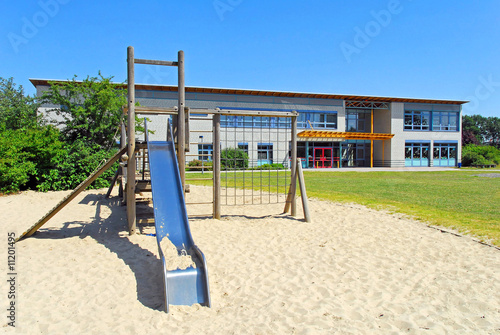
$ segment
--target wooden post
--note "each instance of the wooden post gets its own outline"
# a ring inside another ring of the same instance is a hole
[[[185,112],[185,103],[184,60],[184,53],[182,50],[178,52],[178,119],[177,117],[178,125],[178,129],[177,133],[178,137],[178,163],[182,186],[183,192],[185,189],[185,155],[186,131]]]
[[[129,46],[127,50],[128,80],[128,115],[127,119],[128,133],[128,151],[127,174],[126,194],[127,200],[127,216],[129,232],[130,235],[134,234],[136,229],[136,214],[135,191],[135,133],[135,95],[134,50],[133,46]]]
[[[382,166],[385,167],[385,140],[382,140],[382,159],[383,163]]]
[[[126,167],[122,166],[123,161],[122,163],[121,157],[119,160],[120,164],[119,171],[120,171],[119,186],[119,196],[122,200],[122,204],[126,203],[126,198],[125,194],[126,192],[124,189],[123,185],[123,181],[127,179]],[[124,149],[127,145],[126,138],[126,128],[124,123],[122,120],[121,124],[120,145],[120,149]]]
[[[292,166],[292,172],[291,170],[292,175],[291,186],[292,190],[291,195],[291,216],[296,216],[296,188],[297,174],[296,164],[292,163],[297,161],[297,116],[292,116],[291,119],[292,123],[291,136],[291,148],[292,160],[291,158]]]
[[[291,167],[291,182],[284,209],[284,213],[287,213],[291,207],[291,216],[296,216],[296,182],[297,178],[296,171],[296,165],[295,163],[297,159],[297,116],[292,116],[291,119],[292,123],[291,132],[291,154],[292,156],[290,161]]]
[[[305,182],[304,178],[300,159],[297,159],[297,169],[299,184],[300,189],[303,208],[304,216],[306,222],[311,222],[310,214],[308,204],[308,200],[306,192]]]
[[[373,149],[374,144],[374,140],[371,140],[371,154],[370,167],[373,168],[374,166],[374,147]]]
[[[190,111],[189,107],[185,107],[185,152],[190,152],[190,123],[189,125],[190,119]]]
[[[221,157],[220,134],[220,126],[221,114],[214,114],[213,117],[213,215],[214,219],[221,219],[221,206],[220,202],[221,184]]]

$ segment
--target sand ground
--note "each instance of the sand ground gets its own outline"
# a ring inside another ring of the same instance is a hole
[[[346,334],[500,334],[500,250],[477,243],[472,239],[442,232],[400,215],[376,211],[361,206],[310,200],[313,224],[282,214],[283,204],[223,207],[224,219],[216,220],[202,215],[190,221],[193,239],[207,257],[212,308],[198,306],[170,306],[171,314],[163,313],[161,267],[155,238],[144,234],[129,236],[126,229],[126,211],[116,195],[104,200],[104,190],[84,192],[50,221],[34,236],[16,244],[16,329],[7,325],[7,294],[9,288],[5,279],[1,281],[0,291],[3,314],[1,331],[27,334]],[[0,197],[2,272],[7,278],[7,232],[19,234],[30,226],[68,192],[25,193]],[[210,194],[209,188],[193,187],[189,199],[206,199]],[[189,214],[208,214],[211,208],[188,208]]]

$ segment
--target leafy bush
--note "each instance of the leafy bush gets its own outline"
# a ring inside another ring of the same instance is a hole
[[[492,146],[481,146],[470,144],[462,148],[462,162],[463,166],[489,165],[500,165],[500,150]]]
[[[59,131],[51,126],[42,128],[8,130],[0,133],[0,192],[9,193],[30,188],[35,188],[37,184],[52,167],[54,163],[54,157],[61,153],[63,144],[59,140]]]
[[[41,182],[37,187],[39,191],[74,189],[89,176],[102,164],[110,158],[117,150],[108,151],[97,145],[89,145],[83,140],[78,140],[70,144],[65,144],[63,149],[54,158],[54,165],[53,169],[47,171],[42,175]],[[89,186],[89,188],[101,188],[109,186],[109,182],[113,176],[115,171],[118,167],[118,161]]]
[[[36,127],[39,120],[37,114],[37,109],[40,105],[36,101],[36,97],[25,96],[23,87],[21,85],[17,87],[12,78],[6,79],[0,77],[0,131],[3,131],[11,129],[26,129]]]
[[[77,81],[75,75],[71,80],[64,82],[51,82],[50,88],[42,95],[42,101],[61,107],[51,109],[63,119],[59,123],[62,128],[62,134],[65,142],[70,143],[80,140],[84,140],[91,145],[97,144],[104,147],[111,145],[115,142],[115,136],[120,125],[125,118],[121,107],[127,103],[127,90],[111,82],[112,77],[106,78],[99,72],[98,77],[88,77],[81,82]]]
[[[225,170],[234,169],[244,169],[248,168],[249,164],[249,159],[248,155],[245,151],[241,149],[231,148],[227,148],[221,151],[221,169]]]
[[[188,163],[188,170],[191,171],[211,170],[212,170],[213,166],[213,162],[211,161],[203,161],[203,162],[200,160],[193,160]]]
[[[255,170],[281,170],[286,168],[282,165],[284,164],[272,163],[274,164],[265,164],[252,168]]]

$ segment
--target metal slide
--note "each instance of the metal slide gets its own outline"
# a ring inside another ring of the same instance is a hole
[[[210,307],[210,296],[206,260],[200,249],[195,245],[191,235],[176,155],[173,141],[147,141],[155,221],[157,241],[161,260],[163,265],[164,285],[165,311],[169,312],[169,304],[176,305],[191,305],[197,303]],[[191,266],[186,269],[167,270],[166,261],[161,245],[164,238],[169,239],[177,248],[179,255],[191,254],[197,264],[196,268]],[[170,121],[169,128],[171,134]]]

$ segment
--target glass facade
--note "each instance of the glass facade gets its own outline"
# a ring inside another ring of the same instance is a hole
[[[458,112],[433,112],[433,131],[459,131],[458,124]]]
[[[290,118],[276,117],[263,117],[241,116],[234,116],[223,115],[221,118],[221,127],[232,128],[291,128],[291,123]]]
[[[337,113],[335,112],[322,113],[300,112],[297,121],[297,128],[310,128],[309,123],[310,122],[313,128],[324,129],[337,129]]]
[[[429,130],[431,122],[431,113],[423,111],[405,111],[404,128],[406,130]]]
[[[459,112],[451,112],[429,111],[420,111],[406,110],[404,117],[404,130],[431,131],[459,131]]]
[[[370,132],[371,111],[367,111],[362,109],[346,109],[346,125],[345,132]]]
[[[405,147],[405,166],[429,166],[429,157],[430,143],[414,142],[406,142]]]
[[[433,149],[433,166],[456,166],[457,162],[457,143],[435,143]]]

